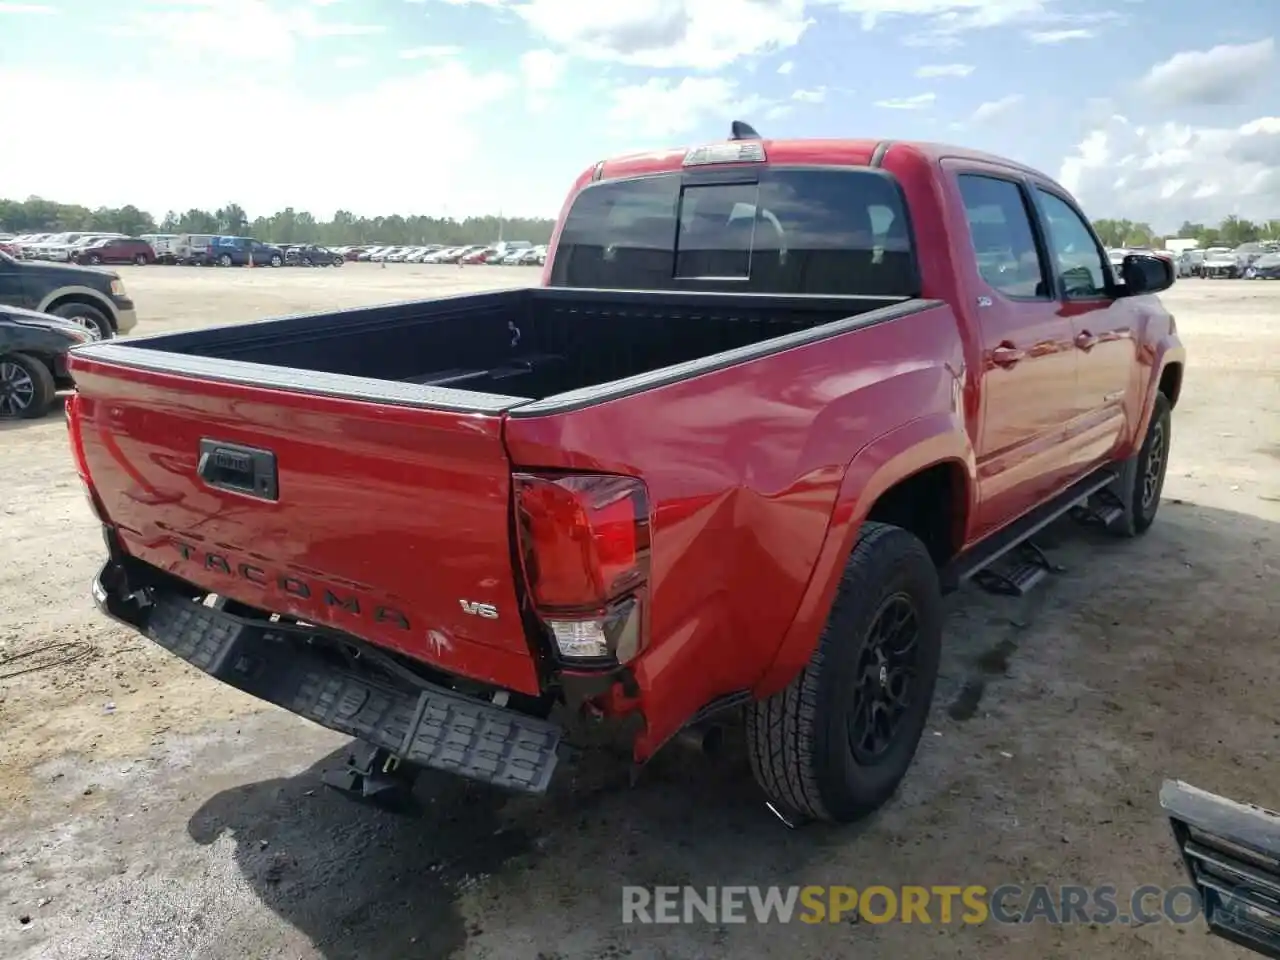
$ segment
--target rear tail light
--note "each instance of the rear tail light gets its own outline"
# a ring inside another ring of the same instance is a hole
[[[554,475],[516,474],[514,480],[515,506],[521,561],[535,612],[554,640],[560,657],[567,662],[585,664],[626,663],[644,646],[650,557],[649,503],[644,484],[639,479],[607,475]]]

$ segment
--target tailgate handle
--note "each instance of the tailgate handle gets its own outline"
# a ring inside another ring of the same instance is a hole
[[[272,501],[278,501],[278,474],[275,454],[271,451],[203,438],[200,443],[197,473],[207,486]]]

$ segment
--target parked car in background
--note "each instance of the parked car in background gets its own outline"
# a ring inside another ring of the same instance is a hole
[[[1280,279],[1280,253],[1262,253],[1245,271],[1245,277],[1249,279],[1267,280]]]
[[[118,274],[105,269],[16,259],[0,253],[0,303],[57,316],[72,321],[89,331],[95,339],[108,339],[133,329],[137,322],[135,308]]]
[[[468,249],[465,247],[451,246],[453,247],[445,247],[431,254],[424,258],[424,262],[431,263],[450,263],[454,261]]]
[[[93,335],[86,329],[68,319],[0,303],[0,420],[29,419],[43,416],[53,407],[58,391],[71,389],[74,385],[67,368],[67,354],[70,348],[92,341]]]
[[[464,264],[484,264],[494,253],[493,249],[489,247],[474,248],[459,258],[458,262]]]
[[[73,258],[76,263],[91,265],[119,263],[133,263],[139,265],[153,264],[157,261],[155,251],[147,241],[140,238],[112,237],[96,239],[88,245],[76,248]]]
[[[435,244],[430,244],[419,248],[412,254],[406,258],[406,262],[415,263],[420,263],[425,262],[428,257],[442,249],[441,245]]]
[[[284,263],[284,252],[280,247],[247,237],[215,236],[210,238],[206,254],[208,262],[224,267],[248,265],[251,261],[256,266],[281,267]]]
[[[28,258],[32,255],[29,252],[32,247],[52,235],[46,232],[44,233],[38,232],[34,233],[17,235],[11,243],[18,248],[18,256],[22,258]]]
[[[209,246],[213,238],[212,235],[194,234],[182,234],[172,241],[171,248],[174,263],[192,265],[206,265],[210,262],[209,257]]]
[[[123,235],[115,233],[98,233],[81,231],[56,234],[29,248],[33,258],[58,262],[68,262],[72,260],[75,249],[85,242],[107,237],[118,237]]]
[[[335,250],[317,245],[304,244],[302,245],[290,245],[285,250],[285,263],[289,265],[316,267],[341,267],[345,262],[343,255]]]
[[[1220,247],[1214,247],[1206,250],[1201,269],[1203,277],[1234,279],[1241,276],[1242,271],[1240,262],[1232,248]]]
[[[156,262],[164,264],[170,264],[174,262],[173,244],[178,239],[178,235],[168,234],[148,234],[140,237],[150,244],[155,254]]]

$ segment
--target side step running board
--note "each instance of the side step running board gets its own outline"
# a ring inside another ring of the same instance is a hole
[[[1052,572],[1061,572],[1062,568],[1051,562],[1041,549],[1029,541],[1034,535],[1071,510],[1089,509],[1090,499],[1103,491],[1116,480],[1117,473],[1108,467],[1081,479],[1053,499],[1039,506],[954,560],[942,571],[942,583],[946,589],[953,590],[970,578],[986,589],[1006,595],[1020,596],[1026,593]],[[1101,521],[1103,516],[1096,510],[1089,511]],[[1118,514],[1107,521],[1112,523]]]

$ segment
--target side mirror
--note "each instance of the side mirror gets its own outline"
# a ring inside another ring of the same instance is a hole
[[[1124,257],[1121,269],[1121,274],[1124,284],[1124,295],[1131,296],[1154,294],[1169,289],[1175,281],[1176,273],[1173,263],[1166,258],[1147,254],[1129,254]]]

